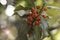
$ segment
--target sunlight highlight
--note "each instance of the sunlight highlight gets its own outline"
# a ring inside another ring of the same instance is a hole
[[[2,5],[6,5],[7,3],[7,1],[5,0],[0,0],[0,2]]]
[[[14,13],[15,7],[11,5],[8,5],[6,10],[5,13],[7,16],[12,16]]]

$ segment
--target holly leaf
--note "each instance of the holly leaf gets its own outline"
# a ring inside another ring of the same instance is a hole
[[[29,28],[26,21],[23,19],[19,20],[17,20],[15,24],[16,27],[18,31],[18,36],[16,40],[19,40],[17,39],[22,40],[27,40],[27,35],[26,34],[29,30]]]
[[[19,10],[23,9],[26,10],[31,8],[34,7],[35,3],[34,5],[35,0],[20,0],[22,1],[18,0],[17,0],[17,4],[15,5],[16,9],[14,10],[18,10],[21,9]]]
[[[34,32],[35,36],[34,34],[35,38],[33,39],[38,40],[40,40],[42,35],[43,34],[39,34],[42,33],[40,28],[38,27],[40,26],[35,25],[34,28]]]
[[[35,1],[37,0],[26,0],[27,6],[29,8],[36,6],[35,5]]]

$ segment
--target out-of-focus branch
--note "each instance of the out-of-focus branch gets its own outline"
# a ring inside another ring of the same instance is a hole
[[[55,6],[47,6],[47,8],[52,9],[60,10],[60,8]]]
[[[49,31],[51,31],[55,29],[59,29],[60,27],[60,25],[59,25],[56,27],[48,28]]]

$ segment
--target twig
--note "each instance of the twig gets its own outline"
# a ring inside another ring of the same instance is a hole
[[[52,9],[60,10],[60,8],[59,7],[51,6],[47,6],[47,8]]]
[[[48,28],[49,31],[51,31],[55,29],[59,29],[60,27],[60,25],[56,26],[58,27]]]

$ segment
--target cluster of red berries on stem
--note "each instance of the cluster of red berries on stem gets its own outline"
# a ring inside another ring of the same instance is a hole
[[[35,9],[33,7],[31,10],[31,14],[30,12],[27,19],[27,22],[31,27],[33,24],[38,25],[39,25],[40,21],[40,18],[37,13]]]
[[[34,25],[39,25],[40,23],[41,18],[40,17],[37,12],[34,8],[32,8],[30,13],[29,14],[27,19],[27,23],[32,27]],[[48,10],[46,9],[48,8],[44,7],[42,12]],[[37,9],[40,9],[40,6],[36,6]],[[46,15],[41,15],[45,18],[46,18]]]

